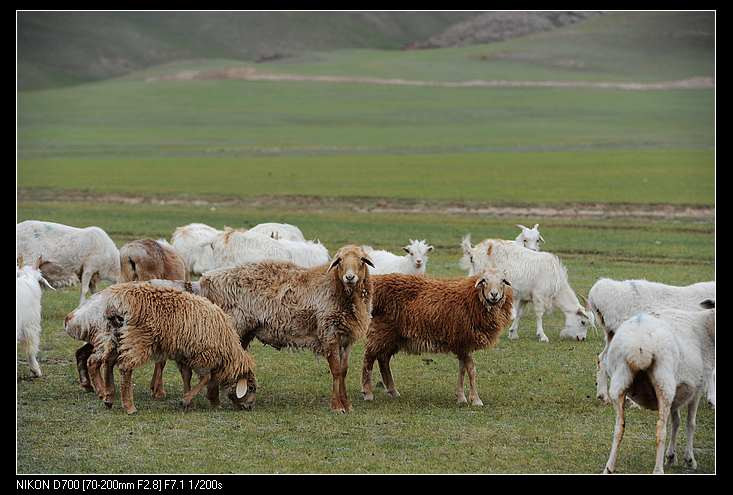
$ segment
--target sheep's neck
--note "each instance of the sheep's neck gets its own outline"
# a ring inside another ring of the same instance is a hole
[[[564,283],[562,287],[559,290],[556,296],[556,303],[559,309],[565,314],[576,313],[578,309],[582,309],[577,297],[567,283]]]

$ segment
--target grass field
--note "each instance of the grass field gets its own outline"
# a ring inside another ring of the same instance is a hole
[[[540,224],[547,250],[561,256],[575,292],[585,295],[598,277],[643,278],[681,285],[715,278],[715,206],[714,89],[652,91],[390,87],[365,84],[275,83],[229,80],[145,82],[148,77],[183,70],[233,66],[232,60],[195,60],[158,67],[119,78],[65,88],[18,92],[17,220],[37,219],[105,229],[118,246],[141,237],[168,238],[176,227],[193,222],[236,227],[271,221],[297,224],[308,238],[319,238],[332,253],[346,243],[366,243],[396,252],[411,238],[426,239],[435,246],[426,271],[434,277],[458,276],[461,236],[515,238],[515,223]],[[595,399],[595,357],[602,348],[601,335],[591,332],[586,342],[561,342],[558,337],[563,321],[558,312],[544,318],[549,344],[536,342],[531,314],[522,321],[518,342],[502,337],[496,348],[475,354],[483,408],[457,406],[453,396],[458,361],[447,355],[397,355],[392,364],[401,397],[393,401],[380,392],[373,403],[362,402],[359,387],[363,341],[353,350],[347,383],[354,413],[337,417],[328,410],[330,379],[326,363],[309,353],[279,352],[255,342],[251,348],[257,362],[258,398],[254,412],[235,411],[224,396],[221,409],[211,410],[202,396],[187,414],[179,406],[183,388],[175,366],[165,368],[167,398],[153,401],[147,389],[152,370],[150,363],[135,374],[137,415],[128,418],[117,404],[110,412],[92,395],[79,390],[73,351],[81,345],[63,333],[63,319],[78,303],[78,288],[44,292],[40,362],[45,377],[32,380],[24,356],[18,355],[17,404],[17,471],[64,473],[436,472],[523,473],[598,473],[603,469],[610,447],[615,413]],[[490,45],[422,51],[339,50],[257,65],[257,70],[439,80],[481,78],[563,80],[653,81],[713,75],[710,21],[706,16],[618,13],[559,30]],[[622,473],[651,472],[654,464],[654,411],[628,410],[618,469]],[[683,212],[682,217],[478,214],[463,205],[581,210],[598,204],[618,213],[630,205],[658,212]],[[695,452],[701,473],[715,473],[715,412],[705,403],[699,410]],[[407,211],[413,205],[428,206],[423,213]],[[382,204],[398,206],[391,211],[375,211]],[[686,445],[681,430],[677,452]],[[691,472],[677,465],[668,472]]]

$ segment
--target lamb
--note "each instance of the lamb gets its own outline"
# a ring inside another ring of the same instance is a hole
[[[205,298],[170,288],[158,287],[142,282],[130,282],[109,287],[104,292],[102,308],[108,324],[102,332],[97,335],[95,357],[98,361],[106,363],[109,370],[115,363],[121,371],[121,398],[123,407],[128,414],[136,413],[132,391],[132,372],[156,355],[175,360],[181,365],[192,369],[200,377],[197,385],[185,393],[182,401],[185,408],[189,407],[194,397],[207,385],[207,398],[214,405],[218,404],[219,386],[229,389],[229,398],[237,407],[249,409],[254,405],[256,388],[253,358],[241,345],[229,315]],[[106,381],[104,397],[105,403],[110,404],[114,396],[114,385]]]
[[[511,241],[492,239],[487,239],[472,247],[469,234],[461,241],[464,254],[460,261],[460,266],[468,271],[470,276],[488,268],[497,268],[512,284],[516,306],[516,316],[509,330],[509,338],[513,340],[518,338],[518,328],[524,307],[528,302],[532,302],[536,318],[536,333],[541,343],[550,341],[543,330],[542,319],[545,312],[557,307],[565,314],[565,325],[560,334],[560,339],[571,339],[584,340],[589,326],[595,324],[591,313],[587,313],[569,284],[566,269],[555,255],[545,252],[536,252],[522,247]]]
[[[590,288],[587,304],[587,310],[593,313],[605,331],[605,346],[598,357],[597,386],[597,397],[608,404],[609,401],[607,375],[603,367],[604,359],[610,342],[619,326],[630,317],[640,312],[666,308],[673,308],[689,310],[699,310],[698,301],[715,298],[715,282],[703,282],[685,286],[675,286],[644,280],[634,280],[618,281],[602,277]]]
[[[497,343],[500,333],[511,322],[513,299],[513,294],[510,284],[495,271],[487,271],[481,274],[465,278],[441,280],[412,275],[393,274],[373,276],[374,293],[371,325],[367,334],[367,341],[362,372],[362,393],[365,400],[374,400],[371,379],[373,363],[377,359],[387,394],[393,397],[398,397],[389,364],[392,356],[400,351],[419,354],[423,352],[454,353],[459,359],[459,372],[456,393],[458,403],[468,403],[464,391],[464,374],[469,373],[469,399],[472,405],[479,406],[483,405],[476,389],[476,372],[471,353],[477,350],[493,347]]]
[[[77,228],[56,223],[30,220],[22,222],[16,226],[16,241],[17,253],[27,259],[36,259],[42,255],[44,262],[40,269],[43,275],[55,289],[81,281],[80,305],[89,292],[94,293],[97,281],[104,280],[116,283],[120,275],[120,263],[119,252],[114,243],[104,231],[98,227]]]
[[[517,227],[521,229],[520,234],[515,238],[515,242],[519,245],[534,251],[540,251],[540,247],[539,245],[540,241],[544,243],[545,241],[538,230],[539,224],[535,224],[533,228],[531,229],[520,224],[516,224]]]
[[[187,280],[189,275],[183,259],[170,244],[163,240],[142,239],[129,242],[120,248],[120,257],[121,273],[120,282],[139,281],[154,279]]]
[[[40,256],[33,265],[24,265],[20,256],[16,270],[16,341],[21,344],[21,348],[27,357],[29,366],[34,376],[39,377],[43,376],[37,359],[41,330],[41,304],[42,294],[41,283],[52,289],[54,289],[43,276],[39,268],[44,263]]]
[[[171,244],[183,259],[189,273],[197,275],[202,274],[194,269],[200,251],[199,247],[202,243],[209,242],[217,235],[224,232],[202,223],[192,223],[175,229],[171,238]]]
[[[624,403],[627,395],[636,403],[647,409],[658,410],[659,417],[656,427],[656,452],[655,473],[663,473],[667,423],[670,416],[672,426],[670,443],[666,453],[667,463],[674,464],[676,457],[676,437],[680,422],[679,408],[687,405],[687,443],[684,456],[686,464],[696,470],[697,464],[694,455],[693,444],[696,425],[696,414],[699,403],[715,365],[715,317],[714,300],[704,300],[701,305],[708,310],[694,311],[667,309],[651,312],[641,312],[627,320],[619,326],[605,356],[605,366],[610,377],[609,392],[616,411],[616,418],[611,452],[603,473],[615,472],[618,449],[624,433]]]
[[[275,348],[311,349],[315,354],[326,357],[332,377],[331,411],[342,413],[353,410],[347,396],[345,381],[350,351],[355,341],[367,332],[371,316],[372,283],[367,267],[373,263],[359,246],[346,245],[337,252],[330,264],[307,269],[288,262],[265,262],[244,264],[233,268],[215,270],[204,274],[196,285],[189,283],[188,287],[223,308],[232,316],[243,346],[247,348],[253,337]]]
[[[279,240],[300,241],[306,241],[300,229],[294,225],[278,223],[261,223],[249,229],[248,232],[259,233]]]
[[[371,274],[403,273],[404,274],[425,274],[428,257],[428,253],[433,250],[433,246],[427,244],[426,240],[414,240],[410,239],[410,243],[402,248],[408,254],[401,256],[382,250],[375,250],[369,246],[362,246],[365,251],[374,263],[375,267],[369,269]]]

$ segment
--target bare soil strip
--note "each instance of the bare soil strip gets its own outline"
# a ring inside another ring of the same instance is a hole
[[[491,216],[498,217],[542,217],[583,219],[625,218],[688,219],[703,221],[715,221],[715,206],[659,204],[574,203],[555,205],[511,205],[480,202],[431,201],[393,198],[294,196],[290,195],[245,197],[148,196],[124,194],[99,194],[73,190],[27,189],[20,188],[17,194],[18,201],[64,201],[124,204],[179,205],[194,206],[295,209],[312,211],[349,210],[361,213],[422,213]]]
[[[253,67],[239,68],[182,71],[177,73],[147,78],[145,82],[201,80],[222,80],[273,81],[281,82],[286,81],[332,83],[389,85],[458,88],[479,87],[502,88],[567,88],[571,89],[584,88],[630,90],[639,91],[681,89],[709,89],[715,87],[714,79],[710,77],[694,77],[682,80],[651,82],[569,81],[483,80],[447,81],[413,80],[405,79],[322,75],[324,76],[291,74],[283,73],[279,74],[260,72]]]

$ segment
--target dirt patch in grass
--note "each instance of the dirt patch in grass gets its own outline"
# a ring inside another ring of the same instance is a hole
[[[649,204],[605,203],[573,203],[553,205],[500,204],[448,201],[426,201],[411,199],[359,197],[324,197],[285,195],[279,196],[268,195],[252,197],[240,197],[148,196],[121,194],[99,194],[82,191],[38,189],[18,189],[18,201],[66,201],[131,204],[182,205],[191,206],[264,208],[269,207],[305,209],[311,211],[346,209],[362,213],[420,213],[472,215],[503,217],[532,216],[537,217],[601,219],[612,218],[690,219],[704,221],[713,221],[715,217],[715,207],[699,205]]]
[[[322,75],[303,75],[282,73],[276,74],[263,72],[251,67],[235,67],[221,69],[199,70],[189,70],[147,78],[145,82],[203,80],[236,80],[259,81],[284,81],[389,85],[442,87],[455,88],[461,87],[524,88],[566,88],[570,89],[585,88],[631,90],[707,89],[715,86],[713,77],[694,77],[681,80],[652,82],[567,81],[539,80],[535,81],[519,80],[475,80],[453,81],[412,80],[397,78],[386,78]]]

